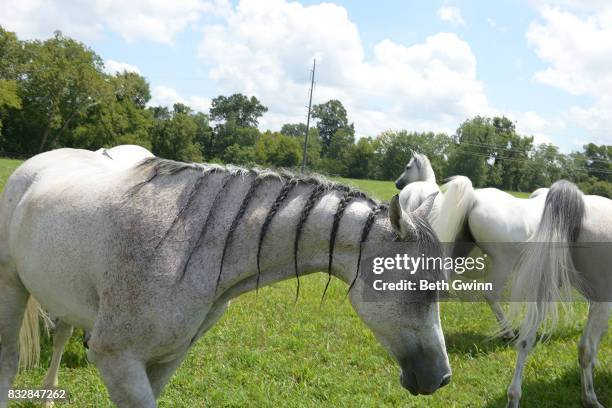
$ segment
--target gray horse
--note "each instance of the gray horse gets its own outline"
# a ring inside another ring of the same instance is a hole
[[[547,195],[542,219],[526,250],[517,270],[511,294],[515,300],[527,300],[525,317],[518,302],[513,302],[510,311],[510,319],[515,322],[519,316],[522,320],[518,340],[516,344],[518,354],[514,376],[508,391],[508,407],[518,407],[521,394],[521,378],[527,356],[535,344],[537,331],[544,323],[544,334],[550,333],[558,320],[557,303],[563,300],[569,300],[568,291],[572,286],[583,294],[589,302],[588,320],[579,344],[579,361],[582,371],[582,402],[585,407],[603,408],[596,398],[593,381],[593,371],[601,338],[606,333],[612,307],[612,200],[598,196],[590,195],[584,196],[574,184],[563,180],[552,185]],[[579,244],[571,247],[572,242]]]
[[[428,249],[440,246],[425,220],[431,201],[411,213],[403,212],[395,198],[388,208],[349,188],[312,178],[298,178],[288,174],[228,167],[186,164],[151,157],[134,168],[119,169],[99,154],[83,150],[62,149],[38,155],[24,163],[8,180],[0,204],[0,398],[5,398],[17,369],[20,327],[36,331],[31,312],[24,315],[29,296],[35,297],[43,308],[66,323],[90,331],[88,357],[97,367],[113,401],[120,407],[154,407],[161,391],[192,345],[220,318],[232,298],[267,284],[322,270],[353,286],[348,297],[356,312],[402,367],[401,384],[414,394],[430,394],[450,382],[450,369],[440,324],[437,295],[418,304],[394,297],[386,301],[369,301],[364,298],[365,280],[356,278],[363,241],[382,244],[396,240],[415,241]]]

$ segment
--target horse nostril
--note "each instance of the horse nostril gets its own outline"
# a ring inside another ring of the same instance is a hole
[[[443,378],[439,388],[441,388],[449,384],[451,380],[451,374],[448,374],[443,377]]]

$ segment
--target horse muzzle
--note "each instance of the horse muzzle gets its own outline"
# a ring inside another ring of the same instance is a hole
[[[446,373],[441,376],[434,377],[429,380],[425,380],[424,378],[418,378],[414,372],[403,370],[400,376],[400,384],[413,395],[430,395],[439,389],[449,384],[451,380],[451,376],[450,372]]]

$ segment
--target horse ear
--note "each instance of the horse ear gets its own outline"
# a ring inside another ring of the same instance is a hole
[[[433,207],[434,202],[438,192],[435,192],[428,196],[419,206],[415,211],[414,209],[414,214],[422,218],[427,219]]]
[[[414,159],[414,163],[419,170],[421,167],[421,162],[419,158],[419,155],[416,150],[412,149],[410,149],[412,154],[412,158]]]
[[[389,206],[389,220],[394,230],[399,234],[401,233],[400,223],[401,221],[401,217],[402,211],[399,202],[399,195],[395,194],[391,200]]]
[[[413,157],[413,158],[417,155],[416,151],[412,148],[410,148],[411,157]]]

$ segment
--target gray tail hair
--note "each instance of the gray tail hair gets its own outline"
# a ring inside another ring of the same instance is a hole
[[[511,322],[518,322],[525,311],[519,331],[518,342],[534,335],[541,326],[544,338],[549,337],[559,321],[558,302],[562,300],[565,311],[570,311],[570,304],[572,284],[579,285],[578,276],[574,266],[568,244],[576,241],[581,228],[585,211],[582,192],[571,182],[560,180],[552,185],[548,193],[539,227],[531,238],[517,265],[512,291],[512,301],[509,316]],[[526,301],[524,307],[522,301]]]

